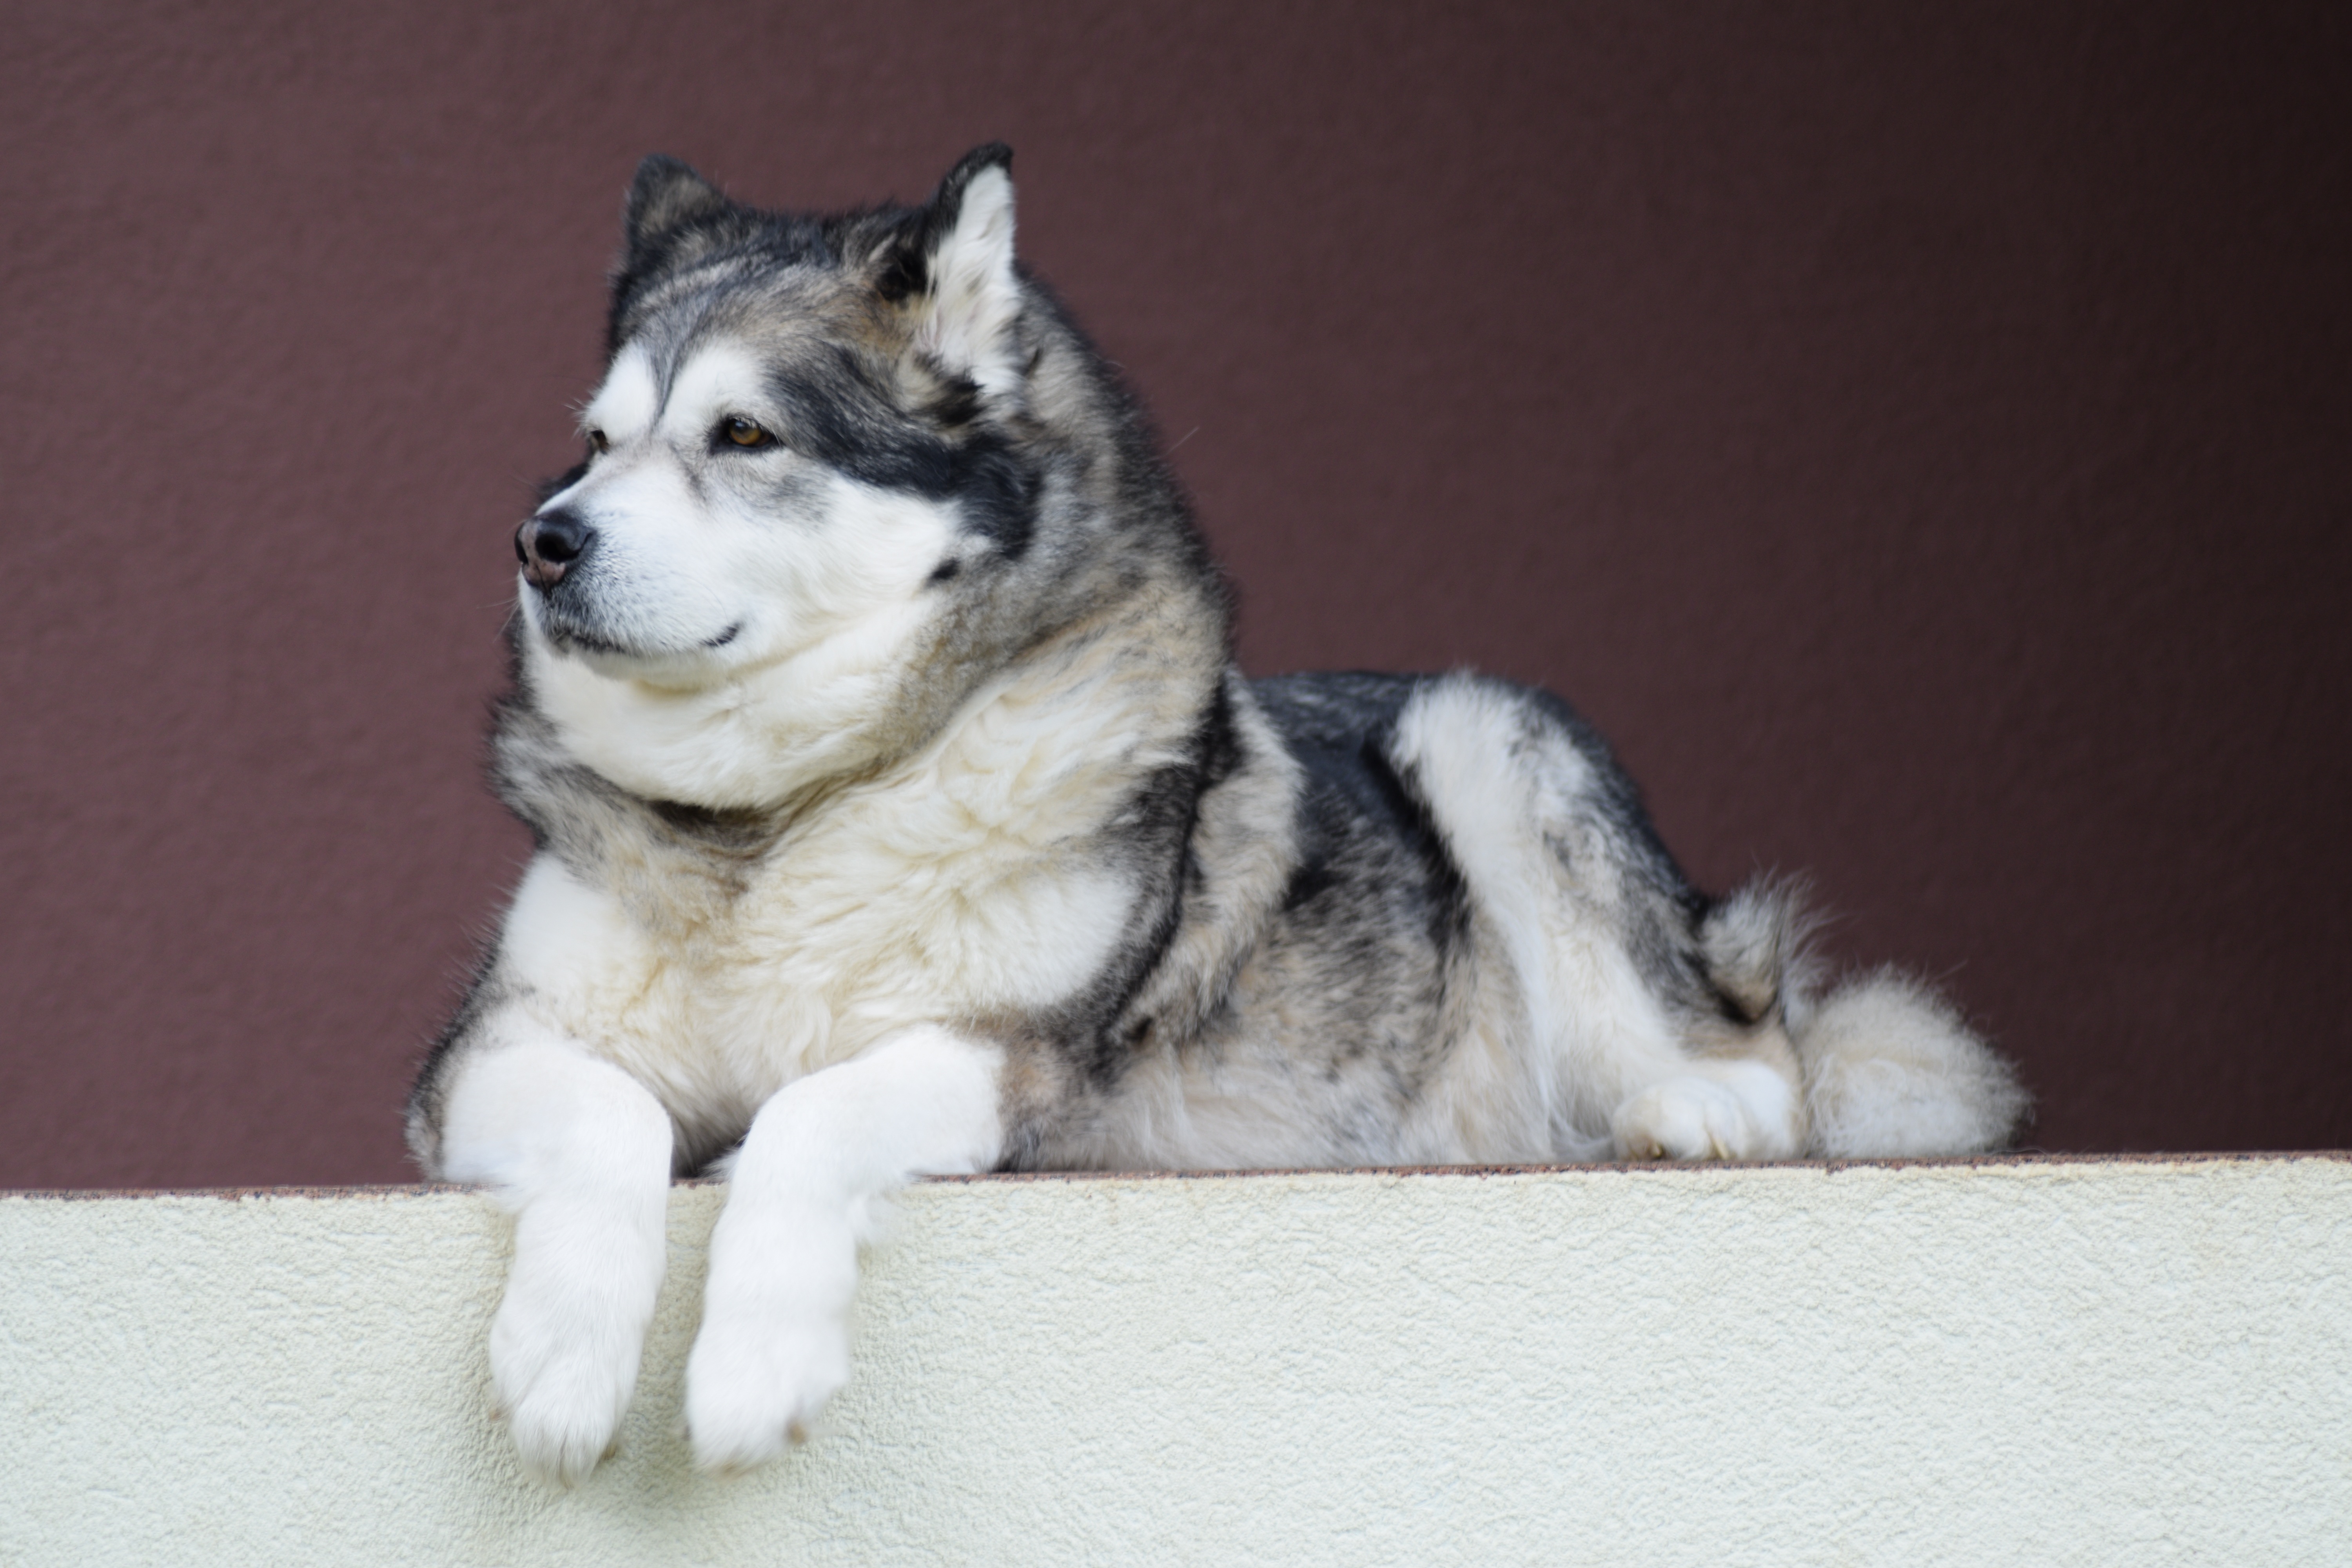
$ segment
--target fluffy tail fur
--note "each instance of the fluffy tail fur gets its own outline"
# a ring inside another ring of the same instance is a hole
[[[1754,1017],[1778,1012],[1798,1054],[1808,1115],[1807,1154],[1819,1157],[1853,1158],[1954,1155],[2006,1146],[2031,1103],[2012,1068],[1968,1027],[1953,1006],[1920,981],[1886,969],[1847,979],[1816,998],[1818,970],[1807,951],[1800,887],[1759,880],[1716,905],[1699,931],[1710,971],[1722,989]]]

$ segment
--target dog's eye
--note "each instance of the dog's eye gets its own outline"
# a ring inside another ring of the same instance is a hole
[[[729,417],[721,423],[721,432],[730,442],[740,447],[759,447],[772,444],[774,437],[755,421],[738,416]]]
[[[600,429],[591,428],[587,433],[587,441],[593,453],[601,455],[609,450],[609,443],[605,433]]]

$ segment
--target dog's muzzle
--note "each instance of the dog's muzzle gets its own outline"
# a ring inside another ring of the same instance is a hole
[[[566,571],[590,550],[597,537],[594,530],[569,510],[560,509],[528,519],[515,535],[516,552],[527,581],[542,591],[551,590],[561,581]]]

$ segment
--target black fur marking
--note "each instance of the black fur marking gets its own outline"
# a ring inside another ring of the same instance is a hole
[[[576,485],[585,475],[591,464],[586,459],[556,478],[541,481],[537,488],[533,510],[540,510],[556,496]]]
[[[1000,142],[984,144],[967,153],[943,179],[932,199],[922,208],[909,236],[909,245],[920,258],[923,279],[917,288],[929,286],[929,259],[935,256],[960,219],[964,196],[972,181],[990,169],[1001,169],[1009,175],[1013,158],[1011,147]]]
[[[803,366],[772,372],[768,387],[788,413],[787,440],[797,449],[867,485],[917,494],[928,500],[959,501],[965,529],[986,539],[1005,557],[1017,560],[1024,553],[1035,531],[1039,479],[1004,434],[987,426],[969,427],[960,441],[910,420],[893,405],[852,351],[839,347],[831,364],[815,371]]]
[[[755,811],[720,809],[667,800],[646,800],[645,806],[666,826],[688,838],[732,853],[744,853],[773,840],[777,831],[772,820]]]
[[[979,418],[982,411],[982,395],[978,386],[968,375],[958,375],[950,381],[938,397],[931,402],[926,412],[940,424],[950,428],[961,427]]]
[[[1281,908],[1286,915],[1295,914],[1315,902],[1339,881],[1326,847],[1337,836],[1339,825],[1328,813],[1326,797],[1311,795],[1302,802],[1302,809],[1316,830],[1302,836],[1308,847],[1294,868],[1283,894]]]
[[[1226,682],[1220,683],[1202,737],[1205,745],[1202,752],[1203,788],[1212,787],[1230,778],[1249,761],[1249,752],[1233,719],[1232,691]]]
[[[900,232],[887,248],[873,283],[877,293],[891,303],[902,303],[931,288],[931,260],[960,218],[963,196],[972,180],[988,168],[1001,168],[1009,174],[1013,155],[1009,145],[992,142],[971,151],[948,174],[929,204],[908,214]]]
[[[1287,677],[1257,683],[1256,691],[1269,717],[1306,773],[1307,786],[1301,796],[1300,858],[1284,894],[1283,910],[1294,914],[1318,900],[1343,880],[1333,858],[1363,810],[1349,808],[1349,786],[1361,784],[1360,749],[1368,732],[1391,726],[1412,689],[1414,678],[1336,675]],[[1374,790],[1372,809],[1382,808]]]
[[[1402,851],[1419,874],[1396,878],[1389,890],[1409,892],[1438,954],[1452,951],[1468,931],[1470,909],[1466,886],[1414,781],[1399,771],[1389,754],[1396,719],[1423,680],[1419,677],[1345,675],[1288,677],[1256,684],[1258,695],[1307,776],[1302,800],[1301,858],[1284,896],[1285,911],[1297,915],[1319,901],[1356,889],[1367,858],[1386,859],[1375,845]]]
[[[1088,1078],[1106,1089],[1118,1080],[1153,1020],[1125,1018],[1129,1007],[1160,966],[1182,923],[1186,891],[1198,874],[1193,847],[1202,795],[1228,773],[1241,753],[1228,692],[1221,681],[1188,744],[1186,759],[1150,775],[1122,815],[1116,837],[1133,865],[1147,868],[1137,910],[1130,917],[1128,949],[1106,969],[1106,982],[1083,1006],[1083,1032],[1092,1037],[1092,1047],[1084,1064]]]
[[[1450,951],[1466,933],[1471,914],[1466,882],[1447,847],[1416,780],[1396,767],[1387,752],[1393,730],[1388,728],[1365,737],[1360,754],[1366,773],[1381,795],[1396,830],[1419,862],[1429,900],[1429,939],[1441,952]]]
[[[902,239],[889,247],[874,279],[874,287],[877,295],[890,303],[900,304],[927,289],[929,286],[929,258],[913,241]]]

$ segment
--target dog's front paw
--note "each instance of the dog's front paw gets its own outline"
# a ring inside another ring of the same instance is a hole
[[[847,1383],[850,1349],[845,1324],[826,1315],[795,1324],[743,1313],[707,1316],[688,1362],[685,1404],[688,1430],[698,1467],[722,1474],[750,1468],[778,1456],[788,1445],[804,1440],[820,1408]]]
[[[1748,1098],[1728,1084],[1692,1076],[1656,1085],[1623,1103],[1612,1117],[1612,1134],[1620,1158],[1638,1160],[1739,1160],[1779,1157],[1794,1152],[1792,1140],[1762,1124]]]
[[[590,1323],[573,1302],[567,1305],[526,1288],[510,1288],[491,1329],[489,1355],[495,1394],[525,1469],[541,1481],[569,1487],[586,1478],[615,1447],[616,1435],[634,1392],[641,1350],[640,1334],[626,1324]]]

